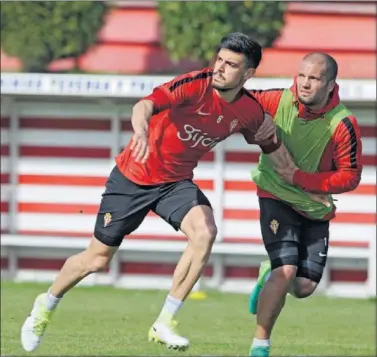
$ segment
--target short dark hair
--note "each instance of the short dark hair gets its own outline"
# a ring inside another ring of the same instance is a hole
[[[220,44],[217,49],[217,53],[222,49],[227,49],[234,52],[243,54],[246,58],[248,68],[252,68],[257,69],[261,60],[262,56],[262,47],[257,41],[253,40],[247,35],[243,33],[238,32],[234,32],[229,34],[221,39]]]
[[[338,65],[336,61],[333,57],[326,53],[322,52],[314,52],[307,54],[304,58],[304,60],[309,59],[311,58],[309,57],[322,57],[325,63],[326,67],[326,77],[328,81],[336,80],[338,73]]]

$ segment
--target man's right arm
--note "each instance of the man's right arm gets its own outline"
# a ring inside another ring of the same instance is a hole
[[[149,121],[152,115],[157,114],[162,111],[172,108],[179,105],[188,100],[192,100],[200,96],[208,83],[211,75],[211,70],[205,70],[203,71],[199,71],[187,73],[176,77],[170,81],[162,84],[154,88],[153,92],[139,101],[133,108],[133,111],[131,119],[132,125],[135,132],[147,132]]]
[[[149,121],[153,113],[154,107],[154,102],[148,99],[143,99],[134,105],[132,113],[131,121],[134,132],[141,135],[147,135],[148,129]]]

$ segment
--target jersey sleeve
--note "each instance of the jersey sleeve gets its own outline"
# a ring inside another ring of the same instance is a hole
[[[338,126],[333,135],[334,146],[333,159],[335,170],[330,172],[308,173],[298,170],[294,173],[294,184],[300,187],[307,192],[316,193],[338,194],[354,190],[359,184],[361,179],[362,167],[361,159],[362,153],[362,145],[360,131],[359,127],[355,118],[351,116],[344,119]]]
[[[151,94],[143,98],[143,100],[151,100],[154,105],[154,109],[153,114],[156,114],[160,112],[177,106],[185,102],[195,101],[205,92],[211,82],[212,73],[211,69],[198,72],[192,72],[176,77],[172,80],[156,87]]]
[[[265,112],[269,113],[272,117],[274,117],[277,111],[278,106],[283,92],[283,89],[271,89],[269,90],[249,90],[249,91],[253,96],[260,104]]]
[[[281,141],[277,137],[266,140],[262,142],[255,140],[255,135],[265,119],[264,115],[265,111],[259,102],[251,95],[253,101],[249,108],[245,109],[249,111],[252,116],[252,120],[249,121],[249,125],[240,130],[240,132],[244,137],[245,141],[249,144],[254,144],[259,145],[263,153],[268,154],[278,149],[281,145]]]

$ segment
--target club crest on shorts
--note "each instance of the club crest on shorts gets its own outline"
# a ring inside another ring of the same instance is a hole
[[[112,215],[110,213],[106,213],[104,216],[104,227],[108,226],[110,223],[112,219]]]
[[[231,121],[229,129],[231,133],[234,129],[235,129],[238,124],[238,119],[235,119]]]
[[[277,220],[273,219],[270,223],[270,228],[275,235],[276,235],[277,231],[278,231],[279,223]]]

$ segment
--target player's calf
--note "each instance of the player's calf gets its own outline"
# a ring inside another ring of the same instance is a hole
[[[94,237],[93,237],[87,249],[79,254],[74,255],[67,259],[51,287],[50,291],[53,296],[61,297],[83,279],[89,275],[106,269],[118,247],[107,246]]]
[[[257,326],[250,352],[250,356],[268,356],[270,347],[270,337],[275,323],[285,303],[286,296],[295,279],[297,271],[297,267],[292,264],[285,264],[281,261],[271,260],[271,266],[272,270],[267,280],[266,280],[258,298],[257,317]]]
[[[286,265],[273,269],[260,294],[258,302],[257,317],[257,328],[255,337],[258,339],[269,339],[270,337],[273,326],[284,305],[286,296],[295,278],[297,269],[295,265]]]
[[[178,263],[173,279],[173,286],[169,294],[183,301],[188,295],[200,276],[206,264],[211,253],[212,247],[217,235],[217,228],[214,219],[212,209],[208,206],[204,205],[200,205],[192,208],[186,215],[183,220],[180,228],[183,233],[188,237],[189,245]]]

